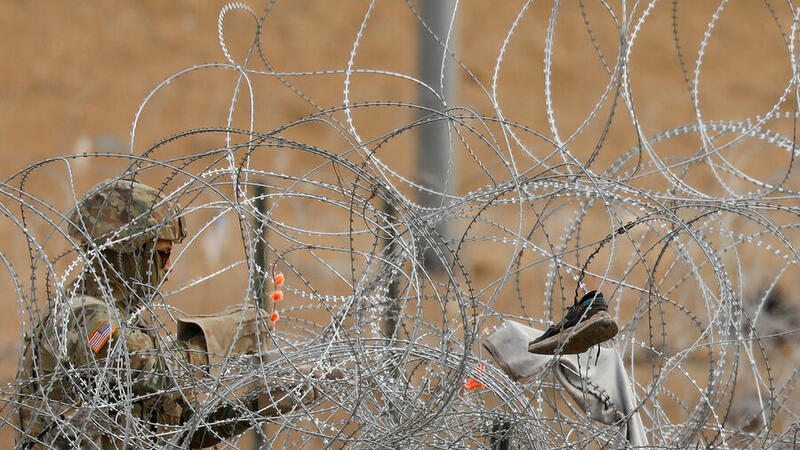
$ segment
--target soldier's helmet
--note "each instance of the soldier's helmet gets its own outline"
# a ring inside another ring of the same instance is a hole
[[[68,232],[71,238],[82,244],[92,244],[124,253],[130,252],[155,239],[163,239],[178,243],[186,236],[185,223],[180,211],[180,205],[152,187],[129,179],[106,180],[91,189],[69,214]]]

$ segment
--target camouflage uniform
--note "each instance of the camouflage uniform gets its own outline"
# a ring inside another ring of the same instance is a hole
[[[261,350],[269,333],[263,311],[252,308],[239,307],[217,316],[189,318],[179,322],[179,341],[163,349],[154,326],[141,316],[129,321],[130,313],[152,296],[155,288],[164,278],[163,262],[153,247],[158,238],[180,243],[186,233],[177,203],[168,201],[156,190],[130,180],[119,180],[100,184],[92,189],[70,214],[69,234],[87,250],[97,252],[104,257],[87,264],[88,271],[65,290],[71,300],[46,314],[25,339],[23,356],[17,378],[18,423],[19,429],[17,445],[23,448],[82,448],[151,447],[190,442],[190,448],[205,447],[242,432],[253,424],[251,420],[237,420],[243,410],[231,404],[218,407],[206,415],[205,422],[217,424],[205,427],[198,421],[193,437],[176,436],[177,426],[192,420],[200,398],[186,382],[209,376],[209,355],[243,354]],[[238,395],[239,405],[263,415],[290,410],[299,403],[283,389],[264,389],[263,384]],[[307,390],[299,401],[305,403],[313,397],[313,390]]]

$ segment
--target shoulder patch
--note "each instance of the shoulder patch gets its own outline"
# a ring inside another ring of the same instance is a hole
[[[95,354],[99,353],[112,336],[116,335],[119,329],[117,325],[107,318],[101,322],[89,336],[88,341],[92,350]]]

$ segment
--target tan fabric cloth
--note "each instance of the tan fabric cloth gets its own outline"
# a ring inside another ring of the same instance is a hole
[[[177,337],[179,341],[188,342],[201,336],[208,353],[208,362],[212,376],[219,374],[226,360],[232,355],[255,354],[268,355],[272,347],[271,333],[274,328],[265,311],[252,305],[233,305],[218,314],[188,316],[177,320]]]
[[[597,358],[597,350],[593,348],[582,354],[561,356],[554,366],[555,377],[575,402],[595,420],[606,424],[623,423],[623,432],[626,439],[621,445],[627,447],[648,447],[648,442],[644,427],[636,407],[637,401],[631,390],[629,378],[624,368],[621,358],[615,349],[601,347]],[[515,381],[523,381],[541,372],[552,360],[552,356],[538,355],[527,352],[528,343],[542,334],[540,330],[512,321],[507,321],[482,342],[484,346],[507,375]]]

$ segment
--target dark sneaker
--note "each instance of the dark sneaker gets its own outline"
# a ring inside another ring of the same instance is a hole
[[[590,291],[575,305],[570,307],[566,315],[559,323],[548,328],[546,332],[535,340],[530,342],[528,349],[530,353],[552,355],[558,351],[561,354],[574,354],[583,353],[593,346],[613,338],[618,333],[618,326],[608,312],[608,306],[601,293],[594,291]]]

